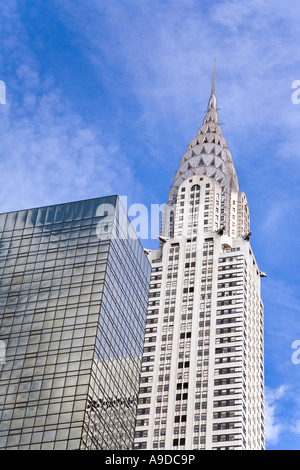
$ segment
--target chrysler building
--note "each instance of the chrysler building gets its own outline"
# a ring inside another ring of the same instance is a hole
[[[259,269],[250,244],[250,219],[246,194],[240,190],[233,160],[220,126],[215,88],[216,68],[214,63],[212,86],[206,114],[202,125],[179,162],[163,213],[159,247],[148,254],[152,269],[136,421],[134,449],[181,450],[249,450],[264,449],[264,379],[263,306],[260,294],[260,281],[265,275]]]

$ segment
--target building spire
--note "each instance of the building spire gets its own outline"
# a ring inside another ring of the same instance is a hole
[[[211,177],[221,184],[223,191],[229,192],[229,188],[239,191],[239,186],[233,160],[220,126],[217,105],[217,99],[215,94],[216,82],[216,57],[215,55],[214,62],[211,91],[206,113],[202,125],[199,129],[195,138],[189,143],[187,151],[182,157],[180,161],[178,171],[175,173],[174,180],[169,193],[169,202],[172,203],[176,200],[178,189],[183,180],[187,179],[193,174],[202,174]]]
[[[214,60],[213,75],[212,79],[211,96],[214,95],[215,95],[216,83],[216,55],[215,53]]]
[[[211,93],[208,104],[207,113],[207,114],[204,120],[204,124],[206,122],[212,121],[216,123],[217,124],[219,124],[219,120],[217,110],[216,88],[216,55],[215,53],[214,60],[213,73],[212,80]]]

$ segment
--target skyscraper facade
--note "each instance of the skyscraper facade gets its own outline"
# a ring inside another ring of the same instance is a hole
[[[116,196],[107,197],[14,212],[0,215],[0,334],[3,356],[0,365],[0,449],[131,449],[134,435],[134,426],[144,334],[150,274],[150,265],[139,241],[131,228],[125,212]]]
[[[169,192],[169,198],[163,213],[159,248],[148,255],[152,268],[135,435],[134,449],[231,450],[264,449],[264,364],[263,341],[263,307],[260,294],[260,279],[264,275],[259,269],[250,244],[250,220],[246,195],[240,190],[232,157],[220,127],[215,90],[215,67],[211,93],[203,124],[182,157]]]

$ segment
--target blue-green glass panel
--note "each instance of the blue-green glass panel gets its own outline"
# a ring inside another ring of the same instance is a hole
[[[83,218],[89,218],[93,217],[94,212],[95,200],[87,200],[84,205]]]
[[[8,212],[5,226],[5,230],[8,231],[12,231],[14,229],[15,223],[17,216],[18,213],[16,212],[12,212],[14,213],[9,213]]]
[[[36,225],[39,226],[43,225],[45,222],[45,220],[47,212],[47,207],[43,207],[41,208],[40,209],[39,207],[36,221]]]
[[[66,206],[65,215],[65,219],[64,217],[65,222],[67,221],[71,221],[73,218],[75,203],[68,203]]]
[[[54,222],[62,222],[64,220],[65,206],[66,205],[62,204],[56,207],[56,211],[54,219]]]
[[[30,227],[34,227],[36,222],[38,211],[38,209],[31,209],[27,211],[26,228]]]
[[[15,229],[23,229],[25,226],[26,219],[27,215],[27,211],[21,211],[19,212],[18,212],[15,225]]]
[[[54,222],[53,221],[55,214],[56,206],[51,206],[47,208],[47,213],[45,222],[46,224],[50,224]]]
[[[77,220],[81,218],[82,218],[82,214],[84,205],[84,201],[80,201],[75,203],[74,219]]]

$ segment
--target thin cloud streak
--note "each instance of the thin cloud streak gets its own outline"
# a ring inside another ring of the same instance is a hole
[[[30,44],[16,11],[16,4],[11,0],[6,6],[2,5],[1,9],[6,19],[6,29],[10,34],[7,44],[1,51],[0,60],[4,62],[4,57],[14,48],[16,73],[14,78],[7,82],[7,104],[0,107],[0,129],[3,136],[0,153],[0,212],[10,211],[34,206],[116,193],[128,191],[133,187],[138,186],[134,182],[134,175],[130,163],[121,151],[116,138],[109,140],[107,135],[104,139],[98,129],[73,112],[71,103],[64,97],[61,90],[56,87],[51,76],[41,75],[38,66],[30,49]],[[12,32],[13,28],[19,33],[16,37]],[[122,168],[122,178],[120,178],[120,168]]]
[[[275,388],[266,387],[265,394],[265,435],[267,448],[271,449],[294,450],[298,449],[298,442],[300,431],[299,404],[300,398],[298,392],[293,389],[292,385],[282,384]],[[291,436],[291,444],[288,444],[287,436]],[[291,416],[287,413],[290,408],[292,411]]]
[[[289,388],[285,385],[281,385],[279,388],[275,389],[266,388],[265,409],[265,435],[267,443],[275,444],[279,441],[280,435],[285,429],[285,423],[281,422],[280,418],[278,416],[278,409],[280,402],[287,392]]]
[[[176,129],[176,137],[169,141],[170,148],[178,148],[179,137],[186,145],[201,123],[209,91],[214,52],[217,52],[217,93],[221,119],[226,119],[226,135],[235,160],[243,171],[245,157],[251,153],[252,162],[259,164],[262,149],[274,135],[282,143],[272,156],[263,151],[264,167],[280,161],[294,159],[294,152],[282,152],[282,148],[286,143],[286,149],[300,147],[299,133],[289,133],[291,120],[297,127],[299,120],[298,108],[291,103],[291,84],[297,73],[296,64],[300,62],[300,52],[298,46],[298,25],[294,18],[300,15],[300,6],[293,1],[288,10],[279,2],[253,1],[239,2],[225,1],[212,6],[207,2],[190,1],[186,3],[172,2],[162,5],[154,2],[151,6],[143,0],[134,6],[113,1],[106,5],[92,0],[88,13],[83,3],[64,2],[60,14],[68,28],[77,31],[79,44],[102,75],[109,66],[117,79],[110,84],[121,100],[125,100],[124,91],[132,95],[140,110],[135,117],[141,133],[159,145],[158,139],[169,138]],[[284,35],[274,35],[274,27],[282,29],[281,22],[286,25]],[[247,141],[246,155],[241,155],[243,139]],[[120,80],[123,84],[123,89],[115,89]],[[108,37],[103,37],[103,30]]]

